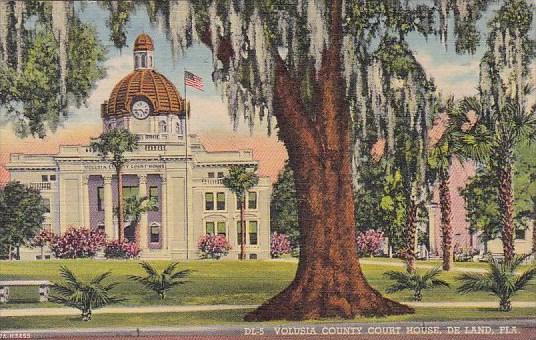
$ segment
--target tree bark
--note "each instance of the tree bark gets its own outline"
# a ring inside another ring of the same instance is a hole
[[[245,216],[244,212],[245,208],[245,198],[240,199],[240,232],[241,236],[240,249],[240,257],[241,261],[246,259],[245,249],[246,237],[246,231]]]
[[[534,221],[533,219],[533,223],[532,228],[533,226],[532,233],[532,251],[536,256],[536,218]],[[536,211],[536,206],[535,209]]]
[[[514,243],[513,239],[514,229],[514,208],[513,197],[512,168],[511,164],[510,163],[504,164],[498,169],[499,189],[498,197],[500,213],[500,219],[502,227],[501,233],[501,237],[503,245],[503,252],[506,261],[511,261],[514,256]]]
[[[261,321],[278,319],[297,320],[331,317],[353,318],[358,315],[383,315],[411,313],[414,309],[385,298],[368,284],[362,272],[357,255],[351,161],[350,114],[344,96],[340,51],[342,42],[341,1],[337,0],[331,3],[331,19],[330,46],[324,50],[318,82],[318,105],[306,109],[301,100],[300,83],[291,77],[283,61],[275,52],[274,113],[278,121],[279,136],[285,143],[289,156],[289,163],[295,174],[295,184],[298,202],[298,217],[301,237],[299,261],[296,276],[288,287],[254,311],[246,315],[245,321]],[[316,108],[316,119],[309,118],[308,111]]]
[[[403,255],[406,262],[407,270],[410,273],[415,273],[416,269],[415,243],[416,229],[417,207],[414,201],[411,199],[407,212],[405,234],[405,247]]]
[[[451,221],[452,217],[451,204],[451,198],[449,186],[449,177],[448,172],[446,174],[442,174],[439,187],[441,218],[442,246],[443,260],[442,267],[444,271],[449,271],[451,267],[452,239],[452,228]]]
[[[117,205],[118,213],[117,211],[118,233],[118,241],[122,241],[124,233],[123,222],[124,218],[123,217],[124,213],[122,208],[123,204],[123,189],[122,191],[123,186],[122,175],[122,170],[119,166],[116,170],[117,182],[118,182],[117,191],[118,202]]]

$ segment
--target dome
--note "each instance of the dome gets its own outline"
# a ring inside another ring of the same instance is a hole
[[[106,106],[103,111],[103,116],[119,116],[125,114],[131,113],[132,104],[135,99],[142,97],[146,98],[152,106],[153,115],[164,114],[179,114],[182,109],[182,105],[180,96],[175,86],[166,77],[152,69],[138,69],[125,76],[122,80],[118,82],[112,91]]]
[[[141,33],[136,39],[134,43],[134,51],[152,51],[154,50],[154,46],[152,38],[147,34],[145,33]]]

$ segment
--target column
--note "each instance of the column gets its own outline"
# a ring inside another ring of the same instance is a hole
[[[83,219],[83,223],[84,227],[90,228],[90,214],[89,193],[89,189],[88,185],[89,177],[88,175],[83,175],[82,178],[82,197]]]
[[[113,221],[113,209],[112,186],[112,176],[110,175],[103,176],[104,184],[104,203],[105,225],[105,232],[109,239],[114,239],[115,235]]]
[[[168,231],[167,200],[167,179],[165,174],[160,174],[161,182],[161,191],[162,203],[161,205],[162,209],[161,216],[162,222],[161,229],[162,227],[161,243],[163,249],[168,249]]]
[[[139,233],[140,241],[139,245],[142,250],[147,248],[148,244],[148,216],[147,212],[143,212],[140,217],[139,228]],[[148,196],[147,191],[147,175],[138,175],[139,183],[139,196],[143,198],[144,197]]]

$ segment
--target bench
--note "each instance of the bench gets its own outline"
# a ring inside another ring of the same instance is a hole
[[[48,300],[50,287],[52,284],[51,282],[44,280],[11,280],[9,281],[0,281],[0,303],[7,303],[9,300],[9,288],[17,286],[34,286],[38,287],[39,299],[40,302],[47,302]]]

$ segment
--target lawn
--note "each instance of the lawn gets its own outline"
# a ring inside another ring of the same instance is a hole
[[[246,324],[243,320],[244,315],[248,310],[229,310],[224,312],[214,311],[206,312],[172,313],[128,314],[94,314],[91,322],[82,322],[79,317],[73,316],[12,317],[3,317],[0,326],[0,330],[15,329],[29,329],[72,328],[117,327],[146,327],[165,326],[170,327],[216,325],[251,326],[251,322]],[[511,312],[507,313],[500,312],[495,309],[481,308],[434,309],[430,308],[418,308],[415,314],[409,314],[397,316],[381,317],[360,317],[352,320],[332,319],[306,321],[306,323],[316,324],[326,322],[359,322],[368,323],[406,321],[437,321],[460,320],[502,319],[525,318],[536,314],[536,308],[525,308],[515,309]],[[266,322],[261,324],[267,326],[285,323],[278,320],[278,322]]]
[[[181,262],[178,269],[189,269],[193,271],[188,283],[170,291],[165,301],[159,300],[156,294],[146,290],[137,283],[127,280],[127,275],[143,273],[137,261],[103,260],[49,260],[51,261],[0,262],[0,279],[47,279],[53,281],[59,281],[58,269],[62,265],[66,265],[83,278],[89,278],[98,273],[112,271],[111,280],[116,280],[120,282],[115,291],[127,300],[120,305],[132,306],[155,305],[241,304],[260,304],[287,286],[295,275],[296,263],[287,261],[213,261],[209,260]],[[385,290],[390,283],[381,275],[388,270],[403,270],[403,267],[389,266],[378,264],[362,264],[363,269],[370,284],[387,296],[399,301],[410,301],[412,295],[409,291],[393,294],[385,294]],[[497,301],[486,293],[476,293],[468,295],[461,295],[451,288],[440,288],[424,292],[423,302],[462,301]],[[5,308],[58,307],[52,303],[37,303],[37,288],[16,287],[11,290],[11,298],[9,303],[0,305],[0,309]],[[531,282],[527,289],[514,297],[513,301],[536,301],[536,282]],[[442,273],[443,278],[454,288],[458,285],[454,278],[461,272]],[[161,270],[169,261],[150,261]],[[398,260],[381,259],[395,263]],[[465,265],[456,263],[458,267]]]

